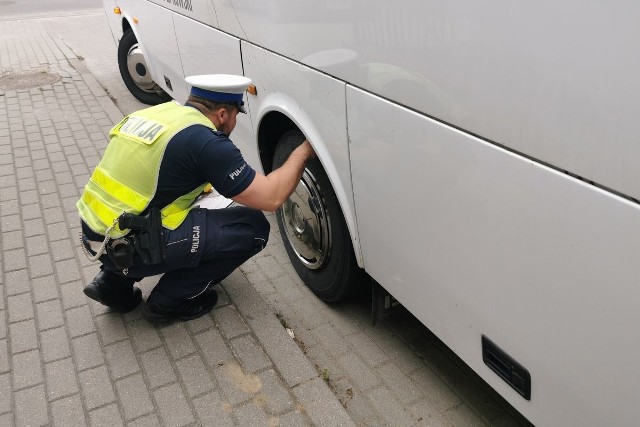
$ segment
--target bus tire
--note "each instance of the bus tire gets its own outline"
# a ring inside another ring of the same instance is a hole
[[[314,158],[307,163],[300,182],[292,195],[276,212],[277,223],[288,255],[298,275],[315,295],[325,302],[336,302],[358,294],[366,285],[366,274],[358,267],[347,226],[334,191],[327,175],[318,159]],[[305,138],[297,129],[284,134],[277,143],[273,160],[274,169],[280,167],[287,159],[291,153]]]
[[[118,47],[118,61],[120,73],[126,86],[133,96],[141,102],[147,104],[154,105],[168,101],[172,99],[161,87],[154,82],[149,71],[148,67],[133,30],[127,29],[120,40]]]

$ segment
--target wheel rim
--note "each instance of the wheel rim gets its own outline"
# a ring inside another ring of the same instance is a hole
[[[318,269],[323,266],[330,252],[331,247],[330,228],[327,212],[319,191],[319,187],[314,177],[309,171],[305,170],[301,179],[294,192],[282,207],[282,217],[287,239],[300,261],[309,269]]]
[[[153,80],[150,73],[149,73],[145,58],[138,44],[136,42],[129,50],[127,56],[127,67],[129,74],[137,87],[146,92],[152,93],[156,93],[158,88],[157,84]]]

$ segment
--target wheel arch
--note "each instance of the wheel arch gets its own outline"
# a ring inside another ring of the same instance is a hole
[[[257,114],[257,142],[260,161],[266,175],[273,170],[273,157],[278,140],[288,131],[298,129],[311,142],[321,164],[328,176],[339,203],[342,215],[347,225],[358,266],[364,268],[357,232],[357,225],[352,202],[349,203],[351,191],[347,191],[343,183],[339,180],[336,166],[325,143],[312,120],[296,102],[281,94],[273,93],[266,96],[260,104],[260,108]],[[345,184],[350,186],[350,182]]]

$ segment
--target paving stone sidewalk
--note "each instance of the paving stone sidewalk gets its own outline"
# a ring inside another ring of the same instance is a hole
[[[139,309],[125,315],[114,313],[82,295],[82,287],[98,272],[98,265],[87,260],[79,246],[79,223],[74,204],[105,147],[107,131],[122,115],[108,94],[67,45],[46,31],[47,20],[0,22],[0,229],[1,233],[0,280],[0,426],[60,425],[151,426],[218,425],[350,425],[354,423],[336,396],[283,327],[278,318],[239,269],[221,284],[219,305],[207,317],[157,328],[142,320]],[[146,297],[158,278],[151,277],[139,283]],[[256,267],[248,266],[254,276]]]

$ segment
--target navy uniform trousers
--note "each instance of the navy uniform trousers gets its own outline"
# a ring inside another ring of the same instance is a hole
[[[262,250],[267,244],[270,226],[262,211],[239,206],[221,209],[208,209],[196,208],[191,210],[182,224],[174,230],[164,229],[164,236],[166,257],[163,263],[150,266],[136,265],[129,268],[126,277],[132,278],[132,283],[148,276],[163,274],[147,300],[166,306],[171,306],[202,293],[211,285],[217,284],[248,259]],[[105,254],[100,258],[102,269],[123,276],[123,271],[117,269],[109,257]]]

